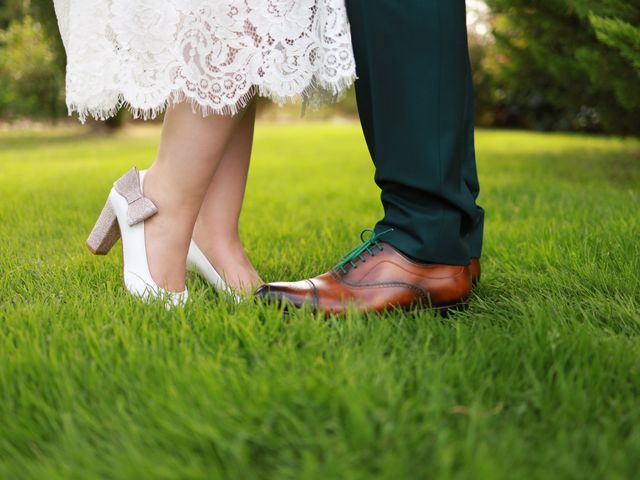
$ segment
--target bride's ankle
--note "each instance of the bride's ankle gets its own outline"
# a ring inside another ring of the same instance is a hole
[[[194,227],[193,236],[194,241],[202,248],[209,250],[228,252],[244,251],[238,230],[234,228],[220,228],[212,229],[205,225],[198,218]]]

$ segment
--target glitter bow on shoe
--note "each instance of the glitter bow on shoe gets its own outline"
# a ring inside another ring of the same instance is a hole
[[[115,191],[127,199],[128,204],[127,219],[129,226],[133,226],[147,220],[158,212],[158,210],[154,203],[143,195],[139,172],[137,168],[133,167],[114,184]]]

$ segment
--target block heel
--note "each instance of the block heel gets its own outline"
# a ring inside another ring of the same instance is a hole
[[[95,255],[106,255],[120,238],[121,234],[117,219],[116,213],[108,198],[106,203],[95,225],[86,242],[87,248]]]

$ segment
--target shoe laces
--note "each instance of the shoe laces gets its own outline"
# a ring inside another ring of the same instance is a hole
[[[359,260],[365,264],[367,260],[365,254],[367,254],[371,257],[375,257],[376,250],[380,252],[384,250],[384,248],[380,243],[380,237],[393,231],[393,229],[386,230],[380,233],[375,233],[374,229],[364,229],[360,234],[361,244],[345,255],[334,269],[342,271],[344,274],[348,273],[347,267],[349,264],[352,268],[357,269],[356,261]]]

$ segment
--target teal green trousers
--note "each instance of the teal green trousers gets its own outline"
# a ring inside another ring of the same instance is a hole
[[[385,212],[375,229],[377,233],[393,228],[383,239],[409,256],[421,262],[466,265],[471,259],[481,257],[484,213],[476,202],[479,192],[474,143],[474,111],[473,90],[467,39],[465,0],[347,0],[357,67],[356,93],[363,131],[376,168],[375,180],[382,192],[381,197]]]

